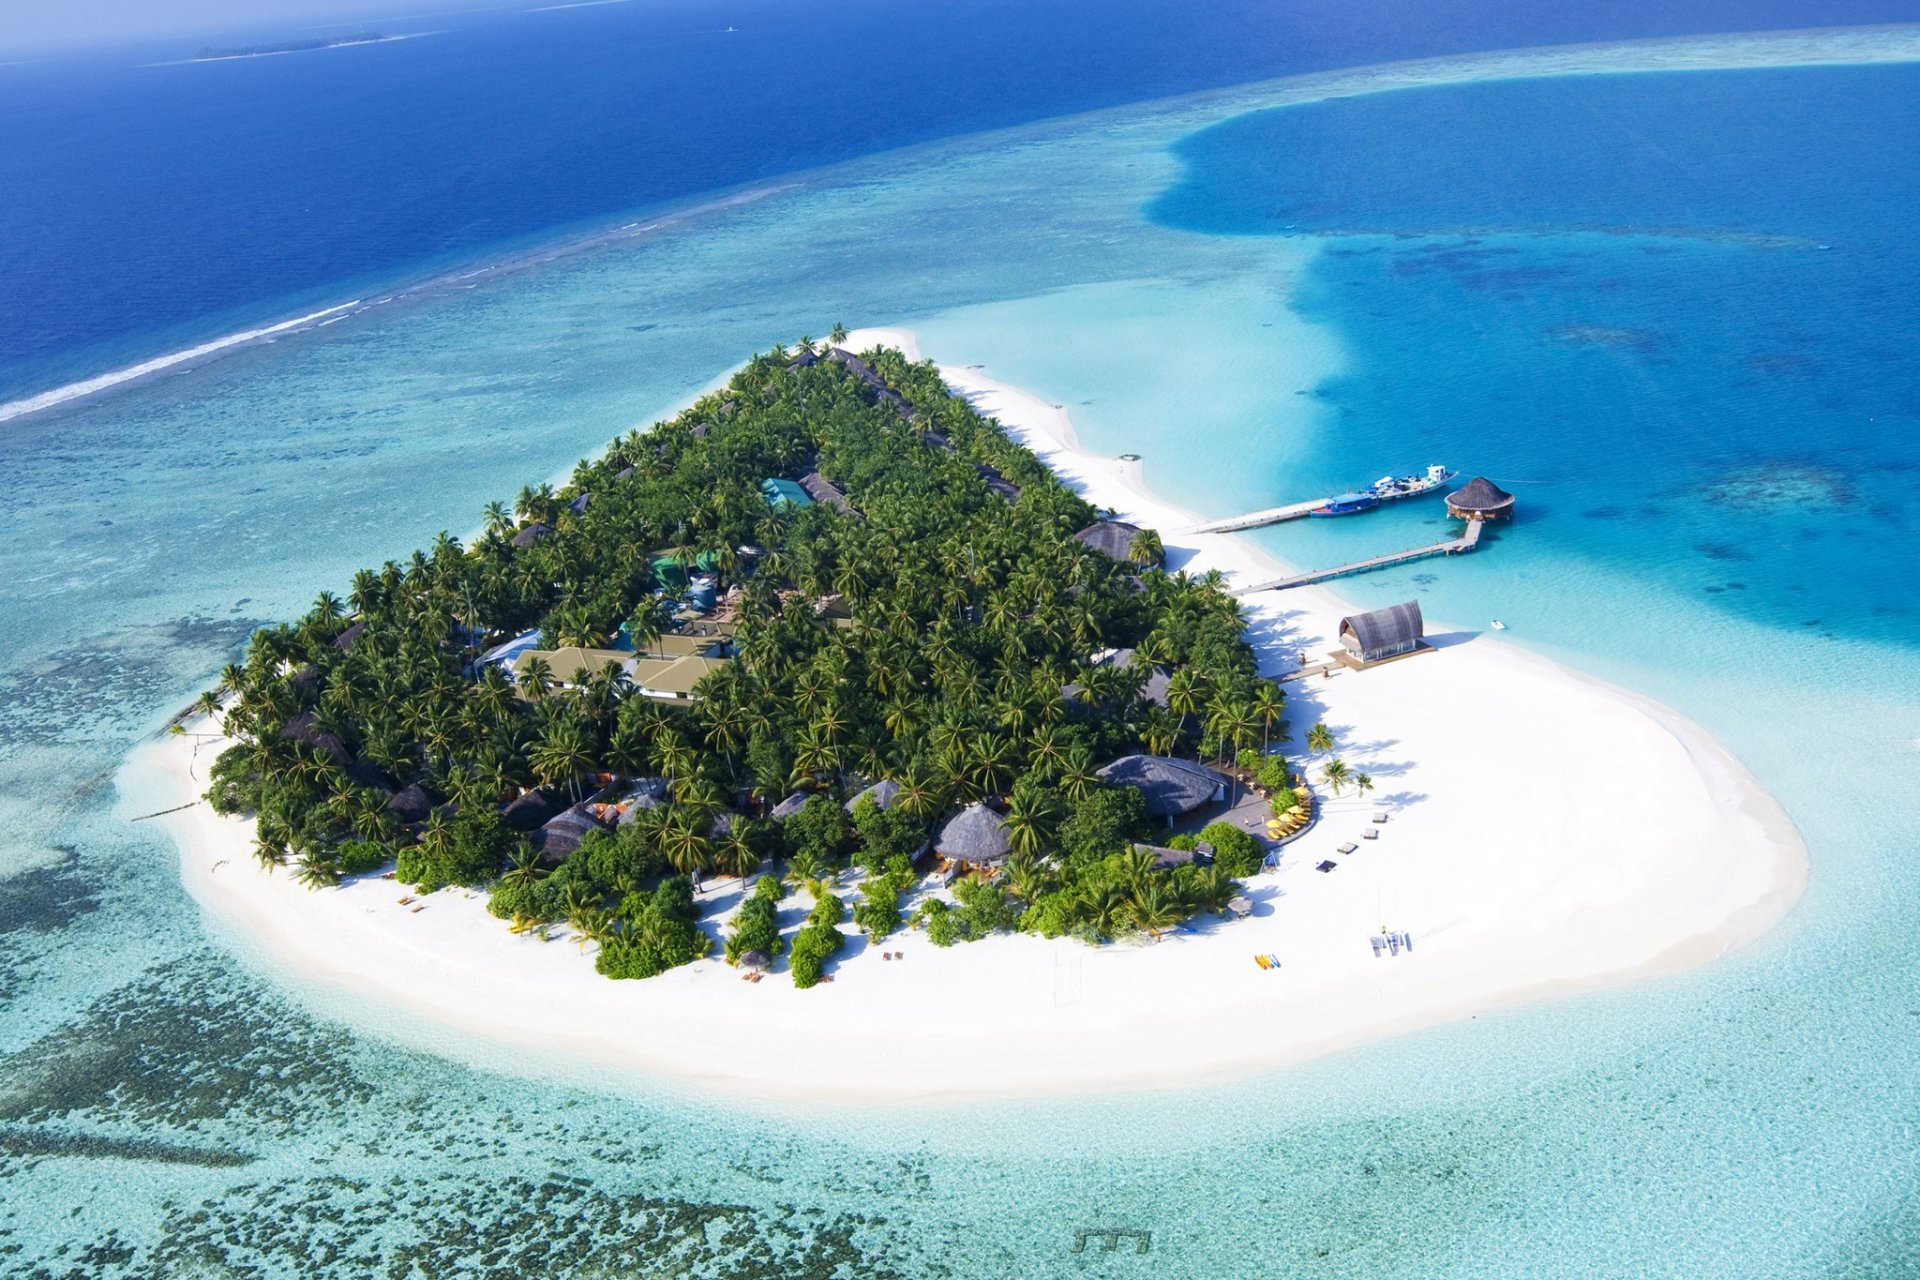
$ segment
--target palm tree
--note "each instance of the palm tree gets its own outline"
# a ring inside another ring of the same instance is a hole
[[[669,864],[682,874],[695,875],[709,863],[711,854],[710,842],[695,827],[677,819],[664,824],[660,833],[660,847]]]
[[[592,757],[583,732],[575,722],[559,720],[529,753],[529,760],[542,783],[550,785],[564,779],[569,781],[574,801],[579,801],[578,786],[579,778],[592,765]]]
[[[1003,825],[1007,831],[1012,849],[1017,853],[1031,856],[1039,853],[1047,825],[1054,816],[1053,806],[1046,800],[1044,793],[1016,794],[1009,806]]]
[[[1184,720],[1195,715],[1200,705],[1202,690],[1201,677],[1190,667],[1182,667],[1169,678],[1166,695],[1169,709],[1177,716]]]
[[[1374,783],[1369,774],[1361,771],[1353,775],[1351,781],[1356,790],[1357,794],[1363,797],[1374,789]]]
[[[1148,879],[1135,887],[1129,912],[1134,925],[1154,936],[1180,922],[1187,914],[1186,907],[1172,885],[1158,876]]]
[[[1324,722],[1317,722],[1307,731],[1306,744],[1310,751],[1316,754],[1328,753],[1333,749],[1334,741],[1332,732]]]
[[[1262,725],[1262,755],[1268,752],[1271,734],[1276,724],[1280,724],[1286,701],[1284,692],[1273,681],[1261,680],[1256,683],[1252,695],[1252,710]]]
[[[716,871],[742,880],[759,866],[761,859],[746,838],[744,832],[736,828],[731,831],[715,845],[713,864]]]
[[[1337,758],[1332,758],[1321,768],[1321,776],[1336,795],[1340,794],[1344,786],[1353,781],[1352,774],[1347,765]]]
[[[843,323],[836,323],[831,330],[829,336],[829,341],[836,346],[845,342],[848,337],[848,331]]]
[[[309,849],[302,859],[296,878],[306,888],[315,889],[337,885],[342,877],[336,854],[331,849],[323,850]]]
[[[549,663],[544,658],[536,656],[528,659],[522,668],[518,677],[520,686],[533,701],[543,700],[554,688],[554,677]]]

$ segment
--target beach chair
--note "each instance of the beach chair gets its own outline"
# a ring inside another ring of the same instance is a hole
[[[1362,834],[1362,839],[1369,840],[1376,840],[1380,835],[1378,827],[1368,827]]]
[[[1356,851],[1358,846],[1351,842],[1346,842],[1338,846],[1336,851],[1343,855],[1350,854]]]
[[[1326,860],[1317,865],[1316,870],[1325,873],[1330,872],[1337,869],[1337,864],[1330,860]]]
[[[1377,811],[1371,816],[1371,821],[1376,824],[1385,824],[1388,820],[1388,813],[1381,811]]]
[[[1263,971],[1269,968],[1268,958],[1263,955],[1256,954],[1254,958],[1257,965]]]

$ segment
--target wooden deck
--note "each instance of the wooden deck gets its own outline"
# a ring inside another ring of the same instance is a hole
[[[1450,555],[1475,550],[1481,535],[1483,521],[1471,520],[1462,536],[1433,544],[1378,556],[1312,572],[1260,582],[1235,590],[1233,594],[1240,596],[1271,590],[1281,590],[1317,583],[1352,574],[1405,563],[1437,555]]]

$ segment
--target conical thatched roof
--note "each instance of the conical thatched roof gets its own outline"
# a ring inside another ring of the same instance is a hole
[[[1222,797],[1228,781],[1222,774],[1195,762],[1169,757],[1138,754],[1118,759],[1096,771],[1099,777],[1111,784],[1131,786],[1142,793],[1149,816],[1164,818],[1178,817]]]
[[[974,866],[993,866],[1005,861],[1010,852],[1010,840],[1000,815],[982,803],[976,803],[963,811],[946,824],[935,843],[936,851],[944,858]]]
[[[351,762],[352,754],[338,737],[316,726],[314,712],[302,711],[287,721],[280,731],[283,737],[302,743],[343,766]]]
[[[334,648],[344,651],[350,649],[361,637],[366,632],[366,624],[362,622],[356,622],[342,631],[332,642]]]
[[[402,822],[417,823],[425,821],[439,800],[417,782],[392,795],[386,806],[387,811]]]
[[[523,833],[533,831],[541,827],[553,817],[558,807],[545,793],[536,788],[522,794],[506,806],[503,815],[508,827]]]
[[[1102,521],[1077,532],[1074,536],[1082,544],[1116,562],[1123,564],[1136,564],[1133,554],[1134,541],[1142,531],[1138,526],[1123,521]]]
[[[1476,476],[1459,490],[1448,496],[1447,503],[1450,511],[1469,513],[1490,514],[1504,512],[1512,506],[1514,497],[1482,476]]]
[[[883,811],[890,809],[900,789],[898,784],[890,780],[883,780],[868,787],[848,801],[844,807],[850,815],[862,798],[871,798],[879,809]]]

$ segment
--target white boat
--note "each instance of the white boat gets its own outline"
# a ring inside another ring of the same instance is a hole
[[[1505,624],[1501,621],[1496,619],[1491,622],[1491,625],[1494,630],[1505,630]]]
[[[1455,479],[1458,474],[1439,464],[1430,464],[1423,475],[1396,477],[1390,475],[1383,477],[1372,484],[1367,491],[1383,501],[1416,496],[1436,490]]]

